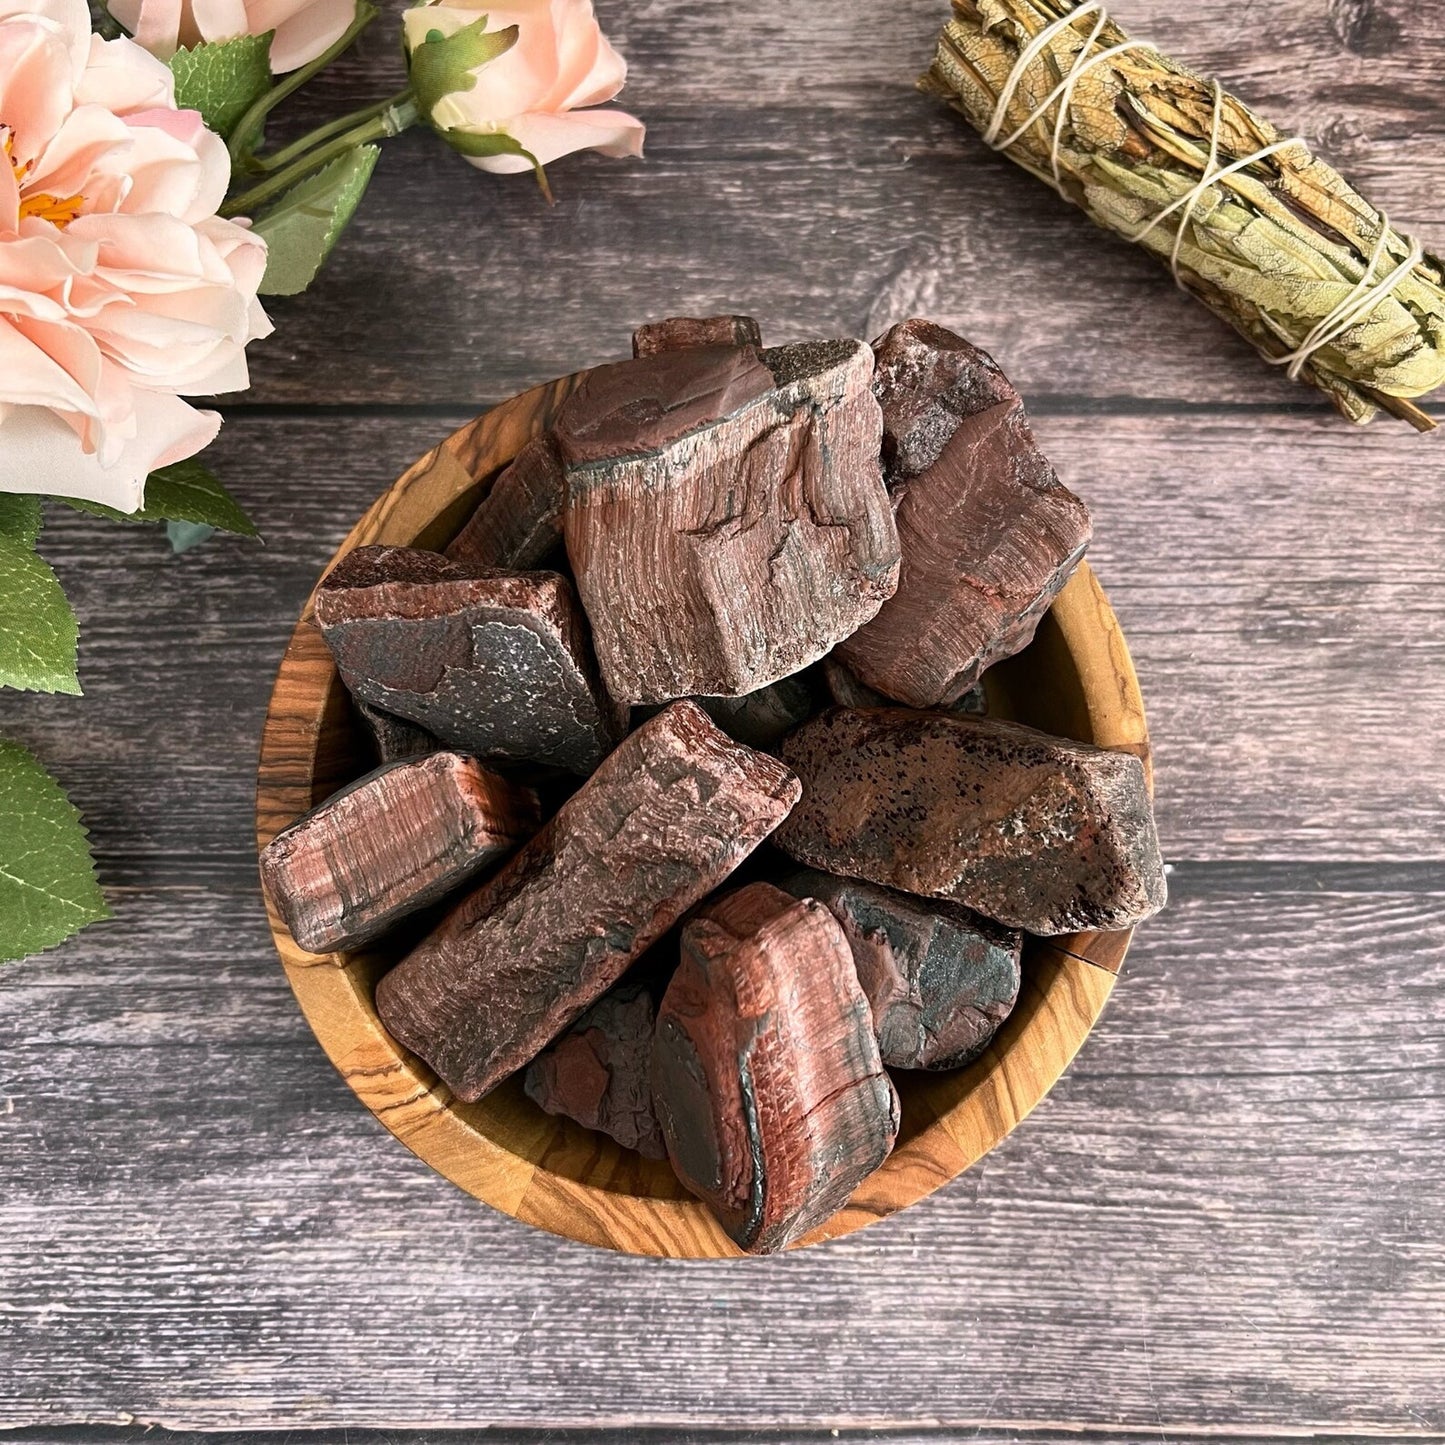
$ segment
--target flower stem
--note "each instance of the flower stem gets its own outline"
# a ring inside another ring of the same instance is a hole
[[[272,154],[251,158],[251,165],[261,174],[269,173],[288,165],[308,151],[362,123],[381,117],[389,109],[400,106],[409,99],[410,90],[403,90],[397,94],[345,115],[317,128]]]
[[[221,216],[232,217],[248,213],[289,189],[292,185],[358,146],[381,140],[398,134],[417,122],[421,116],[409,93],[398,103],[390,102],[382,114],[361,122],[325,143],[306,152],[258,184],[232,197],[220,210]]]
[[[308,81],[348,49],[376,18],[380,11],[368,0],[357,0],[356,13],[350,26],[329,48],[314,60],[292,72],[255,101],[238,122],[228,142],[233,171],[239,169],[271,110]]]

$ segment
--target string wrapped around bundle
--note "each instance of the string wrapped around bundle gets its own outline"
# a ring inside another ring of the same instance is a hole
[[[953,0],[954,16],[941,33],[933,65],[919,86],[949,101],[989,144],[1050,185],[1102,226],[1146,248],[1169,266],[1177,282],[1248,339],[1268,362],[1321,389],[1350,421],[1367,423],[1381,408],[1425,431],[1436,423],[1413,402],[1445,383],[1445,264],[1399,232],[1297,136],[1285,136],[1215,81],[1203,80],[1143,40],[1131,40],[1095,0]]]

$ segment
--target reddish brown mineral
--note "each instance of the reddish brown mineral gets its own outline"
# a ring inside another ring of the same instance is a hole
[[[353,706],[371,740],[378,761],[383,763],[401,761],[439,751],[440,745],[426,730],[405,719],[398,717],[353,698]]]
[[[474,1101],[522,1066],[609,988],[635,958],[733,870],[781,821],[798,796],[797,779],[776,760],[730,741],[693,703],[675,704],[626,738],[529,844],[494,877],[456,906],[433,933],[380,982],[375,1000],[384,1023],[397,1039],[428,1062],[458,1098]]]
[[[780,755],[803,779],[803,798],[776,837],[780,848],[814,868],[962,903],[996,922],[1044,936],[1089,929],[1121,930],[1155,913],[1165,904],[1166,886],[1142,762],[1131,754],[1102,750],[1005,722],[953,714],[838,709],[815,718],[785,740]]]
[[[921,709],[951,703],[975,685],[987,666],[1024,648],[1087,549],[1092,529],[1084,504],[1062,485],[1034,440],[1021,405],[991,361],[939,327],[907,323],[879,342],[879,356],[893,358],[877,383],[885,414],[905,430],[893,438],[895,508],[903,561],[897,591],[874,619],[840,644],[837,657],[865,683],[888,697]]]
[[[652,995],[641,985],[623,983],[602,996],[565,1034],[541,1053],[527,1068],[524,1086],[529,1097],[547,1113],[571,1118],[585,1127],[605,1133],[623,1146],[657,1160],[667,1155],[651,1100],[650,1065],[655,1017]]]
[[[406,548],[365,547],[354,550],[325,578],[316,596],[316,618],[346,685],[358,700],[418,724],[447,746],[492,759],[542,763],[584,774],[592,770],[625,729],[625,714],[607,695],[597,676],[580,610],[567,579],[549,572],[509,573],[459,566],[437,554]]]
[[[471,567],[529,569],[542,563],[561,546],[565,473],[551,433],[545,433],[529,442],[498,478],[444,554],[452,561]]]
[[[682,959],[660,1006],[653,1060],[654,1101],[671,1160],[682,1182],[711,1207],[734,1242],[754,1254],[776,1251],[830,1218],[890,1153],[899,1123],[898,1102],[879,1055],[868,1002],[861,992],[846,938],[834,917],[819,902],[795,900],[767,883],[757,883],[715,900],[699,912],[682,930]]]
[[[806,667],[872,616],[897,585],[897,535],[879,464],[880,413],[871,393],[872,353],[861,342],[839,341],[766,351],[716,347],[664,352],[595,370],[563,407],[555,430],[568,469],[565,543],[611,694],[637,704],[695,695],[739,697]]]
[[[749,316],[723,315],[705,318],[675,317],[644,325],[635,331],[633,337],[633,356],[639,358],[666,351],[716,346],[761,346],[761,336],[757,321]]]
[[[380,935],[405,916],[445,896],[489,864],[511,852],[538,829],[540,817],[536,796],[455,753],[442,752],[381,767],[339,792],[276,836],[260,856],[260,872],[265,890],[299,946],[316,954],[351,947]]]
[[[812,688],[799,678],[789,677],[756,692],[740,697],[700,697],[692,699],[734,740],[767,751],[773,750],[785,735],[805,721],[815,709],[816,701]],[[660,705],[648,705],[634,710],[634,721],[661,711]]]
[[[862,683],[834,656],[829,655],[821,664],[823,683],[829,697],[837,705],[853,708],[885,707],[889,705],[889,699]],[[942,710],[986,715],[989,709],[984,685],[981,681]]]
[[[879,886],[805,869],[785,880],[782,886],[793,896],[821,901],[840,923],[850,945],[862,988],[871,1005],[883,1063],[891,1068],[945,1070],[963,1066],[980,1055],[1015,1005],[1020,984],[1021,933],[998,926],[959,905],[940,900],[925,900]]]

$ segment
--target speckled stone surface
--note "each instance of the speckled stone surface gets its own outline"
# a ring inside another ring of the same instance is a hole
[[[498,476],[470,518],[444,552],[449,559],[465,566],[528,569],[542,564],[561,547],[565,473],[551,433],[544,433],[526,444],[511,463]]]
[[[300,947],[316,954],[350,948],[378,937],[408,914],[439,900],[512,851],[538,830],[542,819],[535,794],[452,752],[435,752],[423,758],[386,765],[351,784],[278,834],[259,857],[264,890]]]
[[[626,712],[609,698],[597,675],[584,621],[569,582],[559,574],[464,567],[433,553],[408,548],[366,547],[353,550],[324,580],[316,596],[316,619],[347,687],[357,699],[420,725],[445,745],[489,759],[546,764],[585,774],[591,771],[625,731]]]
[[[607,685],[614,696],[637,705],[691,696],[742,696],[803,669],[875,614],[897,584],[897,533],[879,462],[881,418],[871,391],[872,353],[863,343],[841,340],[760,352],[752,348],[702,348],[667,352],[594,370],[563,406],[555,428],[567,468],[566,547]]]
[[[639,358],[660,352],[709,346],[761,346],[761,335],[758,323],[754,318],[738,315],[721,315],[705,318],[676,317],[642,325],[633,334],[633,356]]]
[[[798,797],[798,781],[778,760],[731,741],[694,704],[679,702],[629,735],[532,840],[499,873],[455,906],[432,933],[380,982],[375,995],[379,1014],[396,1039],[428,1062],[459,1098],[474,1101],[528,1062],[611,986],[637,957],[728,875],[779,823]]]
[[[874,884],[803,869],[783,880],[781,886],[796,898],[814,898],[830,909],[850,943],[861,986],[872,1008],[882,1060],[890,1068],[940,1070],[960,1067],[979,1057],[1014,1007],[1020,985],[1021,933],[994,924],[958,904],[914,896]]]
[[[567,1117],[587,1128],[604,1133],[625,1147],[652,1159],[666,1158],[666,1149],[652,1104],[650,1070],[656,1011],[652,996],[644,986],[623,981],[594,1003],[567,1032],[545,1049],[526,1069],[525,1093],[547,1113]]]
[[[1106,751],[993,719],[892,709],[834,710],[812,720],[784,741],[780,754],[802,779],[803,798],[778,833],[776,844],[799,861],[822,870],[962,903],[998,923],[1042,935],[1125,928],[1162,909],[1167,891],[1143,765],[1132,754]]]
[[[681,962],[660,1004],[653,1062],[654,1101],[672,1163],[682,1181],[712,1208],[732,1239],[746,1250],[762,1254],[780,1249],[837,1213],[858,1184],[884,1162],[898,1133],[899,1104],[878,1052],[871,1013],[840,924],[821,903],[797,900],[767,883],[756,883],[709,902],[682,930]]]

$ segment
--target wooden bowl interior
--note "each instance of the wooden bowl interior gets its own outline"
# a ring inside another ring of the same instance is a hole
[[[640,1253],[713,1256],[737,1253],[702,1205],[685,1192],[666,1163],[647,1160],[569,1121],[546,1116],[527,1099],[516,1077],[476,1104],[454,1101],[424,1063],[393,1043],[374,1013],[374,984],[429,923],[425,916],[378,949],[321,956],[302,952],[272,912],[272,934],[304,1011],[331,1059],[381,1121],[443,1174],[500,1209],[576,1240]],[[904,1123],[894,1154],[839,1215],[802,1244],[844,1233],[914,1202],[965,1168],[1012,1129],[1063,1071],[1105,1003],[1130,937],[1124,933],[1079,935],[1026,946],[1020,1002],[986,1054],[965,1071],[898,1076]],[[986,682],[991,712],[1061,735],[1148,755],[1142,708],[1124,640],[1093,574],[1084,566],[1070,583],[1027,650],[989,672]],[[258,791],[258,839],[261,846],[296,817],[375,764],[307,605],[280,669],[263,742]],[[577,377],[516,397],[463,429],[411,468],[363,519],[336,555],[370,542],[440,547],[466,519],[490,479],[550,417]]]

